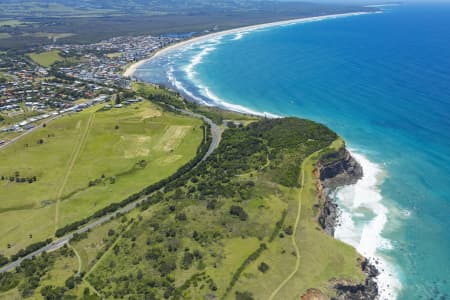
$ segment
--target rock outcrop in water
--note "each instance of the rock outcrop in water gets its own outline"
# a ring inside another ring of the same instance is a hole
[[[379,275],[379,271],[366,259],[364,259],[361,264],[361,267],[363,271],[367,276],[364,284],[348,285],[341,283],[336,284],[335,287],[337,294],[336,300],[370,300],[377,299],[378,295],[378,287],[375,278]]]
[[[325,232],[333,236],[338,215],[338,209],[336,204],[331,197],[331,193],[338,187],[355,183],[364,176],[362,168],[343,146],[340,150],[326,154],[321,157],[317,170],[320,181],[318,188],[323,202],[322,208],[319,217],[319,222]]]
[[[338,216],[338,206],[330,195],[339,187],[356,183],[363,175],[363,169],[359,164],[343,146],[337,151],[328,153],[322,156],[316,169],[316,176],[318,177],[317,188],[321,202],[321,208],[318,220],[324,231],[333,236],[335,229]],[[336,294],[336,300],[368,300],[377,299],[378,293],[378,287],[376,281],[376,277],[379,273],[375,266],[369,263],[368,259],[364,259],[361,263],[361,269],[366,275],[366,279],[364,283],[355,285],[339,282],[335,284]]]

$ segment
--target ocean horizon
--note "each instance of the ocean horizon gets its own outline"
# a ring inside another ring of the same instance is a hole
[[[311,119],[325,124],[342,136],[353,155],[363,167],[365,177],[354,185],[341,188],[334,193],[341,212],[335,237],[353,246],[363,255],[369,258],[381,272],[378,281],[380,288],[380,299],[450,299],[450,293],[450,178],[450,4],[412,4],[385,7],[382,14],[365,14],[342,17],[322,17],[311,21],[245,30],[220,35],[168,51],[138,67],[134,75],[139,80],[163,84],[176,89],[189,98],[207,105],[214,105],[238,111],[273,116],[294,116]]]

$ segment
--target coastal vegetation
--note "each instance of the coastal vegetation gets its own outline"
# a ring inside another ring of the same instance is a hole
[[[204,137],[203,122],[198,119],[168,112],[156,105],[147,101],[116,109],[105,109],[97,105],[76,114],[62,117],[34,131],[0,152],[0,185],[2,192],[0,196],[0,253],[8,258],[29,245],[42,241],[52,236],[61,228],[90,216],[114,203],[120,202],[148,186],[170,176],[194,157]]]
[[[365,280],[360,265],[361,258],[353,248],[334,239],[322,231],[317,221],[320,204],[316,189],[317,179],[314,170],[321,155],[340,149],[343,142],[331,130],[320,124],[298,118],[271,119],[267,120],[223,111],[222,117],[215,120],[249,120],[245,124],[225,127],[219,147],[206,160],[166,182],[163,189],[152,189],[137,208],[85,233],[76,235],[69,245],[51,254],[38,257],[30,262],[37,264],[46,258],[47,266],[38,272],[37,268],[23,267],[0,277],[0,299],[12,295],[31,295],[35,298],[50,298],[121,299],[125,298],[166,299],[195,299],[213,297],[221,299],[263,299],[274,293],[276,299],[298,298],[313,288],[328,297],[335,294],[334,286],[337,279],[356,284]],[[189,109],[190,105],[175,93],[153,86],[134,86],[138,94],[145,95],[154,103],[169,110],[177,106]],[[26,284],[32,277],[34,283],[31,287]],[[213,114],[221,114],[222,110],[216,109]]]

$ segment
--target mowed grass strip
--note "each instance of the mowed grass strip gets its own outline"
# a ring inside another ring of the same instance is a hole
[[[0,176],[5,177],[0,182],[0,252],[6,255],[11,255],[27,245],[44,239],[54,234],[56,213],[57,212],[58,228],[83,218],[112,203],[118,202],[147,186],[169,176],[193,157],[202,141],[203,134],[201,120],[162,111],[150,102],[146,102],[124,108],[98,112],[99,107],[93,107],[80,113],[63,117],[34,132],[0,152]],[[20,178],[29,178],[36,176],[37,181],[32,183],[20,183],[8,179],[16,176]],[[181,132],[176,128],[183,128],[182,133],[167,140],[167,132]],[[76,158],[71,164],[74,152],[78,147]],[[91,126],[85,137],[87,126]],[[59,198],[58,210],[55,209]],[[80,145],[82,137],[85,141]]]

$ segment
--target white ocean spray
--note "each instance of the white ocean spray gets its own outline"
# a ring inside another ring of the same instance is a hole
[[[380,189],[382,183],[385,175],[383,168],[367,159],[364,155],[352,151],[352,156],[361,164],[364,173],[363,178],[356,183],[339,189],[335,194],[335,198],[340,210],[340,216],[335,231],[335,238],[340,240],[355,247],[358,252],[370,260],[377,268],[381,272],[377,279],[379,291],[379,299],[383,300],[388,299],[396,299],[399,289],[400,291],[401,285],[396,275],[396,271],[386,258],[379,251],[392,249],[392,243],[382,236],[383,231],[388,222],[388,210],[383,203],[383,198]]]

